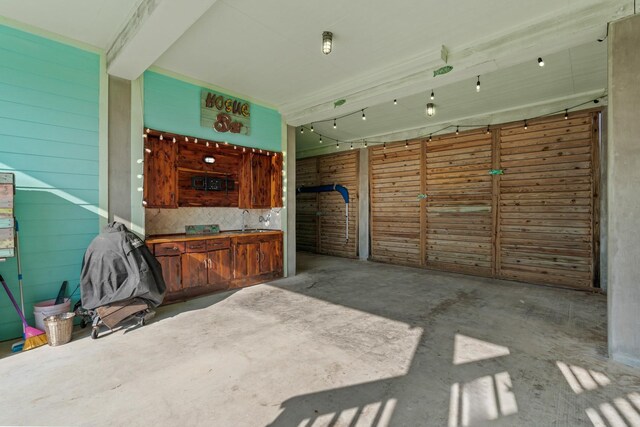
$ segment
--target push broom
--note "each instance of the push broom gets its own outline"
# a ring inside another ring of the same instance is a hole
[[[5,281],[0,273],[0,281],[9,297],[22,321],[24,329],[24,337],[25,341],[23,347],[23,351],[26,351],[47,344],[47,340],[45,332],[30,326],[27,323],[23,313],[20,309]]]

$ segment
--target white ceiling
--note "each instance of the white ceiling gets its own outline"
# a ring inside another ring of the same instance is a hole
[[[0,15],[103,48],[125,45],[129,39],[115,37],[122,31],[135,40],[135,34],[164,30],[158,21],[166,21],[167,28],[182,18],[187,30],[153,46],[129,46],[129,56],[136,58],[136,53],[162,52],[154,62],[159,67],[222,87],[278,108],[289,125],[307,124],[367,108],[368,121],[362,122],[358,116],[342,120],[337,130],[318,124],[315,129],[342,140],[374,139],[385,140],[420,134],[441,124],[472,119],[495,122],[522,114],[540,113],[594,96],[606,87],[606,43],[599,44],[594,40],[604,36],[607,22],[633,13],[633,0],[500,0],[484,1],[398,0],[394,2],[363,0],[296,1],[292,0],[193,0],[181,2],[182,8],[191,8],[191,22],[181,15],[167,20],[158,12],[167,0],[3,0],[0,4]],[[442,44],[450,51],[448,62],[455,70],[444,76],[434,77],[432,71],[445,64],[439,56]],[[437,116],[427,120],[423,113],[429,89],[436,88]],[[329,55],[321,54],[321,33],[326,30],[334,32],[334,51]],[[482,74],[482,92],[475,93],[475,75]],[[300,148],[311,148],[314,139],[299,139]],[[539,55],[544,57],[548,66],[541,68],[534,62]],[[334,110],[334,100],[345,98],[348,103]],[[398,98],[399,106],[392,106],[392,98]],[[155,43],[148,36],[143,44]]]
[[[72,39],[82,42],[101,49],[106,49],[113,40],[140,1],[141,0],[1,0],[0,5],[0,15]]]

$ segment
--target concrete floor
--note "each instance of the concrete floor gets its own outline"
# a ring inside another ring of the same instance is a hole
[[[449,426],[484,425],[511,426],[640,425],[640,371],[606,360],[606,297],[601,295],[312,255],[299,254],[299,276],[161,308],[155,321],[143,328],[118,331],[94,341],[78,330],[71,343],[57,348],[47,347],[0,359],[0,424],[92,425],[323,426]]]

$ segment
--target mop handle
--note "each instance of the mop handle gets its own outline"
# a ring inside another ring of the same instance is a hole
[[[14,298],[1,274],[0,275],[0,281],[1,281],[4,288],[15,308],[19,315],[26,329],[27,323],[25,318],[17,303]]]

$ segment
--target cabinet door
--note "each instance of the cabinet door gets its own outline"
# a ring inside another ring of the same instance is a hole
[[[236,278],[242,278],[255,276],[260,274],[260,243],[237,243],[235,251],[235,266],[234,273]]]
[[[272,239],[274,240],[265,241],[260,243],[260,274],[277,272],[282,270],[282,243],[280,239]]]
[[[183,284],[184,288],[187,288],[207,285],[208,279],[208,253],[188,253],[182,255]]]
[[[161,256],[157,258],[162,268],[163,277],[167,286],[167,293],[171,293],[179,291],[182,289],[181,274],[181,265],[180,256]]]
[[[168,140],[160,140],[156,137],[149,135],[145,140],[144,167],[145,165],[144,180],[144,203],[147,208],[177,208],[177,175],[176,171],[177,151],[177,145]]]
[[[208,252],[209,265],[208,276],[208,285],[214,289],[226,289],[229,281],[231,278],[231,253],[230,249],[222,249]]]
[[[252,202],[252,207],[257,208],[269,208],[271,203],[271,158],[263,155],[252,155],[252,180],[251,184]]]

